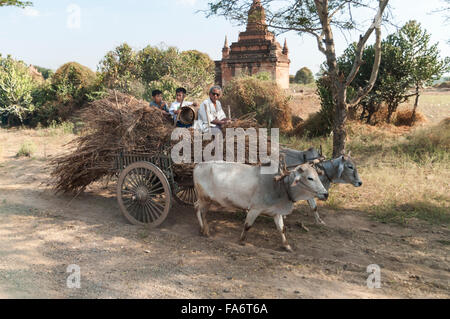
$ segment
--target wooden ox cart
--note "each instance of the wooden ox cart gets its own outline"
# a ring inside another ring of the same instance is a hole
[[[144,153],[130,153],[122,152],[116,156],[115,170],[119,177],[117,188],[117,198],[121,211],[128,221],[133,224],[145,226],[153,228],[157,227],[163,223],[167,217],[172,207],[174,198],[181,205],[193,206],[196,200],[196,196],[192,177],[188,176],[177,175],[174,171],[174,166],[169,151],[165,151],[155,156]]]

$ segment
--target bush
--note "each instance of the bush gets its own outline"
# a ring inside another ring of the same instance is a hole
[[[32,98],[32,92],[35,86],[32,77],[29,72],[28,68],[23,62],[14,60],[11,56],[3,59],[0,54],[0,116],[7,118],[8,124],[22,124],[28,114],[30,114],[34,109]]]
[[[29,124],[35,126],[40,123],[44,126],[49,126],[54,122],[61,123],[69,119],[77,109],[81,108],[85,103],[102,97],[106,91],[101,87],[101,79],[92,71],[88,68],[75,62],[70,62],[61,66],[51,78],[35,88],[32,94],[34,103],[36,107]]]
[[[261,81],[254,77],[247,77],[236,78],[229,82],[224,89],[224,96],[222,100],[222,104],[225,108],[230,104],[233,117],[240,117],[250,113],[254,113],[256,119],[260,125],[269,128],[279,128],[283,132],[287,132],[292,130],[292,119],[291,110],[289,106],[290,97],[286,96],[285,92],[274,82],[270,81]]]
[[[52,78],[52,87],[56,94],[56,97],[59,102],[65,103],[73,101],[77,104],[81,104],[87,100],[86,96],[96,83],[96,74],[91,70],[89,68],[75,62],[71,62],[65,64],[58,69]]]
[[[304,67],[297,72],[294,79],[294,82],[300,84],[309,84],[314,82],[314,76],[312,72],[309,68],[305,67]]]
[[[396,113],[394,120],[394,125],[397,126],[411,126],[416,125],[416,124],[425,122],[426,120],[425,116],[421,113],[420,112],[416,112],[414,122],[412,117],[413,115],[413,111],[411,110],[401,110]]]
[[[31,142],[29,141],[22,143],[21,147],[16,155],[18,157],[30,157],[35,153],[36,149],[36,146]]]

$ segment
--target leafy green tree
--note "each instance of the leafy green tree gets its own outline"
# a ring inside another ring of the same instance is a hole
[[[335,104],[335,111],[333,125],[333,155],[337,156],[345,150],[346,139],[347,135],[346,126],[348,111],[349,107],[356,105],[371,91],[376,81],[381,60],[381,29],[383,17],[389,0],[368,1],[370,0],[291,0],[287,1],[265,0],[264,4],[267,10],[265,14],[262,13],[260,0],[254,0],[252,4],[245,0],[211,0],[208,5],[207,16],[220,15],[235,21],[246,23],[248,18],[247,12],[251,12],[256,18],[265,16],[270,22],[259,27],[269,27],[282,32],[292,31],[309,35],[316,39],[319,51],[325,55],[327,66],[327,73],[330,78],[332,94]],[[334,30],[346,31],[362,29],[360,24],[355,19],[354,10],[359,9],[358,16],[363,8],[376,10],[374,18],[370,25],[360,37],[356,47],[355,59],[351,71],[347,77],[343,77],[342,73],[337,64],[336,45],[334,35]],[[375,61],[370,79],[366,86],[356,92],[351,100],[347,100],[347,91],[363,64],[362,56],[368,40],[375,33],[376,37],[375,52]],[[254,19],[253,23],[262,24],[261,19]]]
[[[22,123],[27,115],[34,110],[34,106],[32,102],[32,92],[35,85],[29,72],[27,67],[23,62],[14,60],[11,56],[3,59],[0,54],[0,115],[8,118],[8,123],[12,124],[14,120],[18,119]]]
[[[10,0],[0,0],[0,7],[7,6],[14,6],[24,8],[32,5],[32,2],[28,1]]]
[[[410,75],[412,84],[415,90],[415,101],[413,113],[413,122],[415,118],[416,111],[419,105],[420,94],[424,86],[431,85],[433,81],[438,80],[443,74],[449,70],[450,62],[450,58],[440,59],[440,52],[438,48],[438,43],[431,44],[431,35],[424,29],[422,29],[421,24],[416,21],[412,20],[402,27],[399,32],[393,35],[391,40],[394,46],[398,47],[403,53],[402,58],[407,60],[411,65],[411,71]]]
[[[314,82],[314,78],[313,73],[309,68],[305,67],[303,67],[296,73],[295,78],[295,83],[302,84],[309,84]]]
[[[194,50],[186,51],[181,53],[171,76],[179,82],[182,86],[186,88],[190,96],[195,97],[199,97],[206,91],[207,87],[213,84],[214,78],[215,65],[211,58],[207,54]]]
[[[123,44],[107,54],[101,62],[99,67],[105,86],[109,88],[117,89],[140,98],[151,99],[151,93],[153,89],[158,89],[164,92],[164,99],[170,99],[174,98],[176,88],[182,86],[187,89],[189,96],[194,97],[202,96],[207,86],[213,84],[214,76],[215,64],[207,54],[194,50],[181,52],[175,47],[166,47],[148,46],[136,53],[133,49],[126,44]]]
[[[137,53],[137,57],[141,79],[144,83],[148,83],[159,80],[163,77],[169,74],[174,74],[177,64],[179,57],[179,52],[177,48],[173,47],[158,47],[149,45]]]
[[[398,105],[408,99],[408,90],[411,85],[411,80],[410,75],[412,71],[412,65],[410,61],[403,58],[403,54],[402,50],[394,45],[393,36],[388,36],[386,40],[382,42],[382,54],[383,58],[380,64],[379,74],[373,88],[370,93],[361,100],[359,104],[355,105],[352,110],[355,114],[361,106],[362,108],[360,120],[367,119],[367,124],[371,123],[373,117],[380,109],[382,101],[386,103],[388,107],[388,115],[386,120],[390,122],[392,115],[397,109]],[[365,49],[362,59],[365,63],[361,66],[360,70],[350,86],[356,92],[366,85],[370,78],[375,56],[375,49],[372,45]],[[350,74],[352,68],[352,64],[355,58],[355,51],[356,45],[352,44],[338,60],[338,64],[344,75]]]
[[[425,85],[429,85],[443,74],[448,68],[450,59],[440,60],[437,44],[430,45],[430,36],[416,21],[410,21],[396,33],[389,35],[382,43],[382,54],[383,58],[380,65],[379,75],[373,89],[360,103],[363,108],[361,119],[367,118],[367,122],[370,123],[373,115],[379,110],[383,101],[388,107],[387,123],[390,122],[399,105],[414,95],[416,99],[413,114],[413,123],[421,91]],[[375,50],[373,46],[368,46],[363,55],[364,63],[351,85],[357,91],[369,81],[375,57]],[[338,60],[339,67],[346,76],[351,71],[352,62],[355,58],[355,44],[352,44]],[[415,93],[409,93],[410,88],[415,88]]]
[[[108,52],[100,63],[98,68],[102,75],[102,80],[105,86],[109,88],[118,90],[125,93],[132,93],[136,87],[136,82],[139,81],[140,71],[139,65],[136,53],[134,51],[126,42],[116,48],[112,51]]]

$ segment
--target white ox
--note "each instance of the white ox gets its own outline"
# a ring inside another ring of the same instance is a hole
[[[303,164],[281,176],[262,174],[260,167],[236,163],[216,162],[199,163],[194,170],[194,183],[198,198],[196,205],[197,215],[203,235],[209,236],[209,229],[206,219],[207,212],[212,207],[236,211],[245,210],[247,214],[244,230],[241,236],[241,244],[245,244],[247,234],[257,218],[261,214],[273,217],[276,225],[281,234],[283,247],[289,251],[293,251],[286,239],[286,230],[284,224],[283,217],[292,213],[296,202],[314,197],[321,199],[328,199],[328,192],[321,183],[318,173],[311,164]]]

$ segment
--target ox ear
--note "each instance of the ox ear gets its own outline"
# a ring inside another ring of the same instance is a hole
[[[302,167],[300,166],[302,165],[300,165],[296,167],[295,171],[299,173],[300,174],[304,173],[304,171]]]
[[[324,170],[317,168],[316,169],[316,170],[319,176],[321,176],[325,175],[325,174]]]

